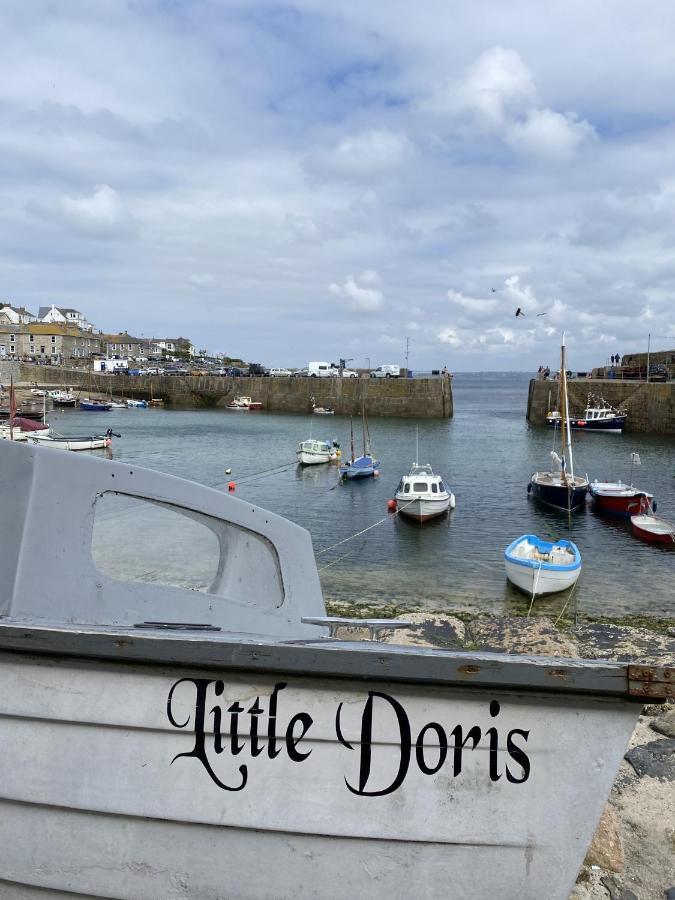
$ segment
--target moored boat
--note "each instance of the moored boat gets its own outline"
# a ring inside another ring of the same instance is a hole
[[[108,402],[89,398],[85,398],[79,400],[78,406],[80,410],[97,412],[108,411],[112,408]]]
[[[597,398],[589,393],[587,400],[587,406],[583,414],[577,417],[571,416],[569,420],[570,429],[608,433],[622,433],[628,414],[613,407],[602,398]],[[546,420],[549,427],[560,428],[562,424],[563,416],[558,410],[547,413]]]
[[[628,518],[637,515],[645,513],[653,506],[653,495],[647,492],[619,482],[604,482],[592,481],[589,488],[596,509],[611,514]]]
[[[120,436],[115,434],[109,428],[103,435],[73,436],[52,434],[45,436],[35,433],[27,436],[27,441],[40,446],[63,450],[78,451],[104,449],[112,445],[112,436]]]
[[[655,515],[643,514],[630,517],[631,524],[634,535],[645,542],[663,544],[671,547],[675,546],[675,524]]]
[[[417,463],[413,463],[408,474],[403,476],[398,486],[395,496],[397,512],[408,517],[423,521],[442,515],[450,509],[455,507],[455,498],[453,493],[448,490],[441,477],[433,472],[432,467],[428,464],[421,465]]]
[[[556,468],[552,471],[534,473],[528,485],[528,492],[537,500],[549,506],[570,512],[584,509],[586,502],[586,497],[589,485],[588,479],[574,475],[574,467],[571,440],[569,409],[565,363],[565,336],[563,332],[561,351],[561,367],[560,372],[561,402],[564,412],[561,418],[561,457],[555,451],[551,451],[551,458]]]
[[[327,898],[350,896],[385,900],[423,895],[432,900],[452,894],[467,900],[494,896],[560,900],[568,898],[642,706],[666,696],[674,673],[667,667],[439,649],[330,638],[339,621],[326,617],[310,536],[301,527],[222,492],[127,464],[82,458],[4,442],[0,447],[0,490],[15,502],[0,504],[1,531],[10,536],[0,590],[0,841],[0,878],[9,896],[78,895],[155,900],[178,893],[202,900],[224,897]],[[216,555],[200,575],[195,556],[203,529]],[[383,621],[357,623],[375,632]],[[153,527],[164,516],[160,543]]]
[[[335,415],[335,410],[330,407],[317,406],[313,404],[312,407],[312,413],[318,415]]]
[[[262,409],[263,405],[261,401],[253,401],[251,397],[247,396],[243,396],[239,397],[235,397],[226,407],[226,409],[236,411],[257,411]]]
[[[578,548],[572,541],[564,540],[554,542],[546,541],[532,534],[525,534],[513,541],[504,552],[505,567],[508,580],[527,595],[532,597],[559,592],[571,587],[578,579],[581,569],[581,558]]]
[[[353,420],[350,416],[350,446],[351,454],[350,459],[339,466],[340,477],[343,481],[361,479],[378,474],[379,460],[375,458],[372,452],[370,436],[364,407],[362,411],[362,427],[363,449],[362,455],[356,458],[355,454]]]
[[[127,408],[148,408],[148,401],[141,399],[127,399],[125,404]]]
[[[17,415],[16,417],[0,422],[0,439],[8,439],[16,441],[25,441],[29,435],[40,435],[45,436],[50,434],[50,426],[43,422],[38,422],[32,419],[28,419]]]
[[[52,403],[55,407],[74,407],[76,403],[76,397],[71,392],[58,389],[59,390],[52,390],[48,391],[47,396],[51,399]]]
[[[321,464],[332,462],[338,459],[339,455],[339,446],[334,442],[316,440],[311,438],[299,443],[296,455],[299,463],[305,466]]]

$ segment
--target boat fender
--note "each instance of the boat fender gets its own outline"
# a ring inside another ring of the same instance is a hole
[[[388,499],[387,502],[387,508],[390,512],[391,511],[395,510],[397,505],[396,500],[392,499]]]
[[[234,492],[236,487],[236,483],[234,481],[230,481],[228,484],[228,491],[233,492]]]
[[[456,504],[455,497],[453,493],[451,493],[450,496],[450,509],[454,509]]]
[[[531,493],[532,486],[530,481],[527,487],[527,492],[528,494]]]
[[[654,500],[651,505],[654,512],[656,512],[657,508],[657,502],[658,501]]]
[[[228,475],[231,474],[231,468],[226,468],[224,473]]]
[[[375,469],[373,471],[373,476],[375,477],[379,477],[379,470]]]

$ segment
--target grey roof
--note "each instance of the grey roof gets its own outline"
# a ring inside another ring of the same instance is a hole
[[[54,308],[64,315],[67,313],[76,313],[81,316],[82,314],[78,310],[71,308],[63,308],[54,306]],[[40,307],[38,311],[38,318],[43,318],[51,311],[52,307],[51,305],[47,307]]]

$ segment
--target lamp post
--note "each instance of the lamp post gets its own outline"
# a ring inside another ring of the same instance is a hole
[[[651,336],[649,332],[648,337],[647,359],[646,372],[646,382],[649,383],[650,365],[650,340]]]
[[[371,359],[370,357],[366,357],[365,360],[367,364],[368,370],[369,374],[370,373],[371,367]]]

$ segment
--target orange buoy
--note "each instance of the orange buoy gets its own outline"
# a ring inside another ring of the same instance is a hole
[[[234,492],[236,487],[236,483],[234,481],[230,481],[228,484],[228,489],[230,492]]]
[[[396,505],[397,507],[396,500],[394,499],[391,499],[387,500],[387,510],[392,511],[396,510]]]

